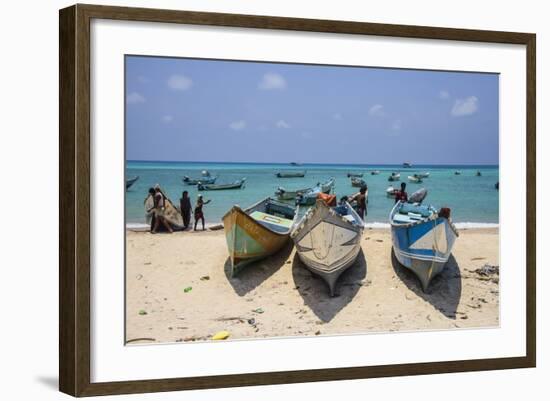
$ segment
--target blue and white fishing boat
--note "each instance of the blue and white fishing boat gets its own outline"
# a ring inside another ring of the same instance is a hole
[[[450,217],[450,209],[444,207],[438,212],[433,206],[417,203],[397,202],[393,208],[389,217],[391,228],[393,250],[398,261],[407,268],[413,271],[420,280],[423,290],[426,291],[431,280],[443,270],[449,258],[455,241],[459,234]]]

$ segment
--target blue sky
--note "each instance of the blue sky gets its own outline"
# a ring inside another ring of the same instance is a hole
[[[126,56],[126,136],[127,160],[250,162],[272,162],[397,164],[407,161],[417,164],[498,164],[498,75],[488,74],[289,64],[262,63]]]

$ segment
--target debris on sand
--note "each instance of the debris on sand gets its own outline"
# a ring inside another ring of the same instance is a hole
[[[210,276],[207,275],[205,276],[200,277],[201,282],[202,281],[206,281],[210,280]]]
[[[139,310],[138,314],[144,316],[142,315],[147,315],[147,312],[144,310]]]
[[[227,331],[221,331],[212,336],[212,340],[223,340],[227,339],[230,335],[231,334]]]
[[[186,293],[190,293],[188,292],[192,291],[192,287],[187,287],[183,290],[185,294]]]
[[[495,275],[499,275],[499,266],[497,265],[491,265],[486,263],[480,268],[474,270],[474,272],[481,276],[483,276],[487,277]]]
[[[261,308],[257,308],[251,311],[259,314],[263,314],[264,312],[264,310],[260,307]]]
[[[220,230],[224,228],[223,224],[216,224],[218,225],[213,225],[209,227],[210,230],[215,231]]]

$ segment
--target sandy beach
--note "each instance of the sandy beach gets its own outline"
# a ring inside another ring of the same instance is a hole
[[[127,231],[126,302],[126,340],[128,344],[199,341],[209,340],[219,331],[229,331],[229,339],[326,335],[353,333],[448,329],[499,326],[499,292],[498,275],[484,276],[475,271],[485,265],[499,265],[499,237],[497,228],[480,229],[462,229],[450,259],[442,274],[433,280],[427,294],[423,292],[415,276],[399,264],[392,255],[390,229],[365,229],[362,240],[362,250],[355,264],[340,277],[335,298],[329,297],[327,284],[307,271],[295,253],[291,242],[277,255],[245,268],[237,278],[230,278],[228,274],[229,263],[223,230],[166,234]]]

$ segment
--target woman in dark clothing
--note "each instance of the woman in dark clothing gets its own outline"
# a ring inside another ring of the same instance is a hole
[[[182,194],[182,198],[180,200],[180,212],[182,216],[184,227],[186,230],[189,226],[191,218],[191,210],[192,208],[190,199],[188,193],[188,191],[184,191]]]
[[[204,231],[205,229],[205,223],[204,214],[202,209],[204,205],[208,204],[211,200],[204,201],[202,195],[198,195],[197,203],[195,207],[194,214],[194,221],[195,219],[194,227],[194,231],[198,230],[197,229],[197,225],[200,219],[202,222],[202,227]]]

